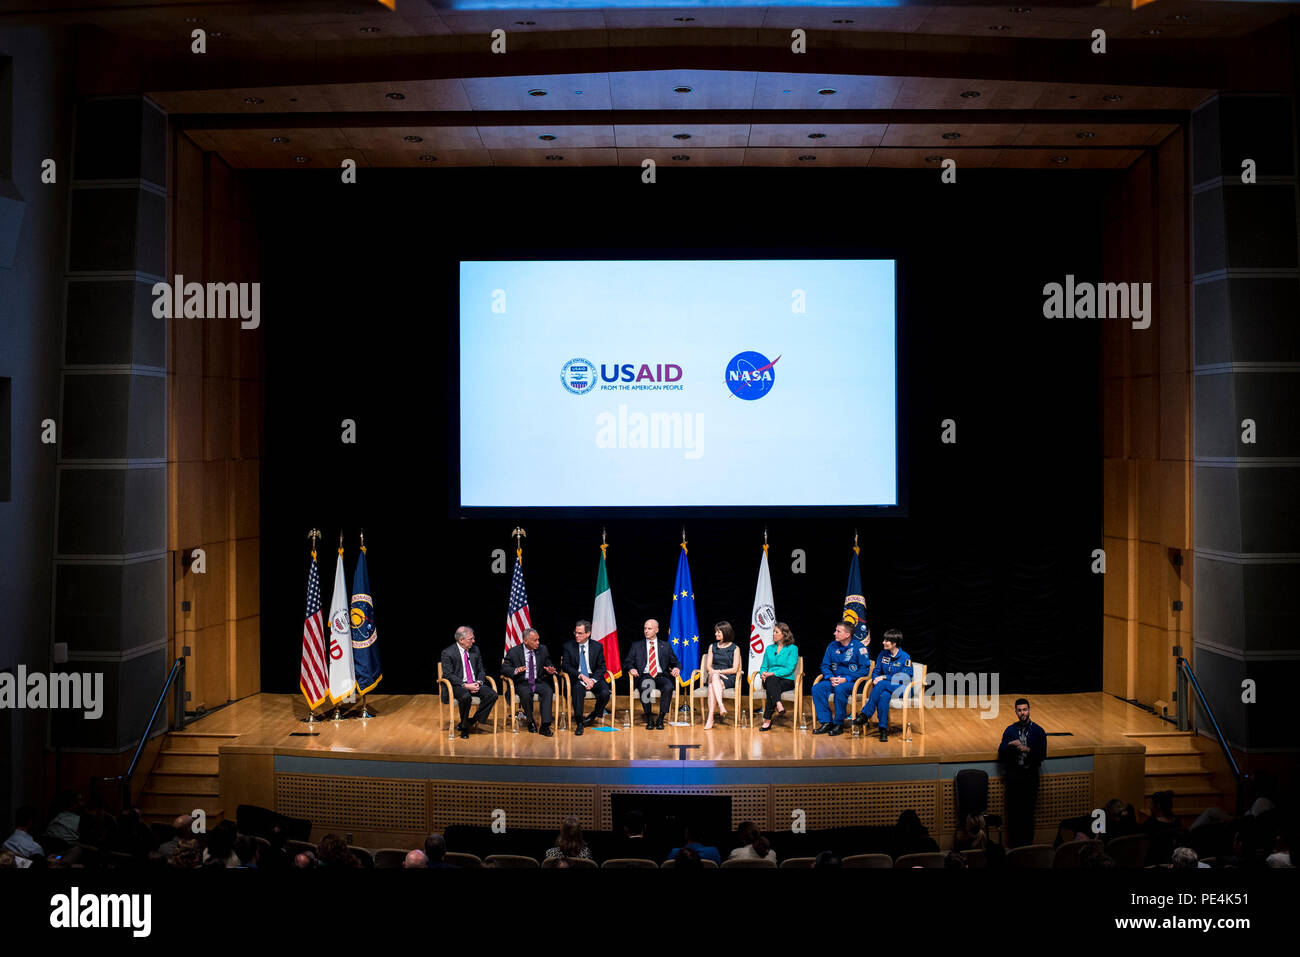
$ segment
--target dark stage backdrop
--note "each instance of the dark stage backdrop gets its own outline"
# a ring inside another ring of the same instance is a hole
[[[769,532],[776,614],[791,625],[809,671],[815,671],[842,607],[854,530],[859,532],[874,654],[886,627],[902,628],[905,649],[936,671],[997,671],[1002,693],[1096,691],[1101,684],[1102,580],[1090,572],[1092,550],[1101,546],[1100,321],[1043,319],[1043,284],[1097,278],[1106,174],[964,172],[958,185],[940,185],[938,172],[706,170],[662,172],[656,185],[641,184],[638,170],[451,170],[432,172],[361,170],[356,185],[342,185],[336,172],[257,175],[267,365],[261,568],[263,691],[297,690],[309,527],[322,528],[322,598],[328,608],[338,531],[346,532],[348,584],[364,526],[386,693],[431,692],[436,659],[459,623],[475,627],[486,662],[500,662],[516,523],[527,527],[524,568],[533,621],[554,654],[592,608],[602,526],[608,528],[610,581],[624,650],[650,615],[668,625],[681,518],[458,519],[448,511],[457,360],[450,350],[456,259],[575,249],[617,259],[621,249],[710,252],[717,256],[893,255],[901,260],[900,438],[906,515],[815,518],[779,514],[686,519],[702,646],[720,618],[746,637],[765,525]],[[829,461],[796,461],[769,447],[724,467],[811,470],[855,468],[855,409],[844,408],[842,454]],[[511,391],[511,355],[500,356],[500,377],[478,388]],[[854,375],[853,343],[845,342],[843,364],[827,376]],[[957,420],[957,444],[940,444],[941,419]],[[344,418],[356,420],[357,444],[339,441]],[[507,550],[507,573],[492,573],[492,552]],[[792,572],[793,550],[806,555],[806,573]]]

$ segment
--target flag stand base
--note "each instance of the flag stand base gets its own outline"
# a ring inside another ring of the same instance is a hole
[[[315,724],[321,721],[311,709],[305,718],[299,720],[302,723]]]
[[[371,710],[366,700],[366,698],[363,694],[361,702],[361,710],[358,716],[363,719],[369,718],[377,716],[378,712]]]

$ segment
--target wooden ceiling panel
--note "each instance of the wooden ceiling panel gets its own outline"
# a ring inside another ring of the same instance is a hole
[[[514,167],[578,167],[611,166],[617,165],[617,150],[610,148],[576,149],[551,152],[540,150],[502,150],[490,152],[492,165]]]
[[[718,167],[727,166],[736,167],[744,165],[746,151],[744,147],[726,148],[697,148],[685,147],[663,149],[657,148],[641,149],[620,147],[617,151],[619,166],[640,167],[646,159],[653,160],[659,172],[686,167]]]
[[[1178,127],[1171,124],[1096,124],[1080,123],[1076,124],[1026,124],[1012,145],[1019,147],[1036,146],[1079,146],[1102,147],[1154,145]]]
[[[604,9],[605,24],[611,30],[639,30],[672,29],[685,32],[705,28],[719,29],[724,28],[757,30],[762,24],[766,9],[761,6],[747,7],[728,7],[712,9],[700,6],[683,8]]]
[[[756,73],[744,71],[706,70],[666,70],[611,73],[608,78],[613,109],[624,110],[750,109],[753,104]],[[678,88],[691,91],[679,93]]]
[[[904,81],[897,97],[892,106],[898,109],[940,109],[945,110],[968,109],[1030,109],[1041,96],[1046,84],[1016,81],[909,77]]]
[[[1133,164],[1142,154],[1141,150],[1100,149],[1088,150],[1068,149],[1028,150],[1015,149],[1001,151],[992,165],[996,168],[1041,169],[1070,169],[1081,170],[1123,169]]]
[[[601,10],[515,10],[503,9],[478,11],[449,11],[441,14],[441,19],[452,32],[459,35],[485,34],[489,35],[498,28],[506,31],[508,42],[512,34],[528,34],[563,31],[600,31],[607,27]]]
[[[747,146],[750,141],[750,126],[746,124],[700,124],[682,123],[673,125],[657,124],[631,125],[618,125],[614,127],[616,142],[619,148],[645,149],[652,148],[693,150]],[[675,140],[676,135],[689,135],[688,140]]]
[[[919,168],[934,169],[937,178],[942,169],[941,158],[951,158],[956,162],[958,170],[965,168],[987,168],[994,163],[1002,151],[995,149],[951,149],[945,150],[937,148],[877,148],[872,153],[869,166],[876,168]],[[931,162],[930,157],[940,157]]]
[[[345,134],[337,128],[295,128],[282,130],[272,129],[217,129],[195,130],[190,132],[191,138],[206,149],[223,152],[229,151],[254,152],[265,150],[269,152],[299,154],[304,151],[345,150],[352,146]]]
[[[892,107],[904,83],[901,77],[776,73],[759,73],[753,100],[753,108],[761,110],[780,109],[829,110],[844,109],[887,109]],[[822,94],[820,90],[834,90],[832,94]]]
[[[844,124],[820,123],[813,117],[805,124],[753,124],[750,128],[749,146],[755,148],[788,148],[800,150],[816,149],[823,152],[830,149],[873,147],[879,144],[888,128],[888,124]],[[809,134],[824,134],[815,138]]]
[[[234,168],[247,169],[328,169],[339,170],[344,159],[352,159],[360,167],[367,165],[364,155],[359,151],[350,149],[330,150],[305,150],[297,154],[292,150],[281,152],[265,149],[259,149],[254,151],[222,150],[219,155]],[[298,156],[304,157],[304,162],[298,162]]]
[[[462,81],[469,108],[485,111],[498,110],[563,111],[576,110],[611,110],[610,82],[606,74],[571,74],[573,75],[480,77],[466,78]],[[543,90],[547,95],[535,96],[530,94],[530,90]]]
[[[1167,87],[1109,86],[1065,84],[1039,84],[1040,95],[1031,107],[1038,110],[1077,109],[1127,111],[1132,110],[1191,110],[1210,97],[1214,91],[1206,89],[1186,89]],[[1109,99],[1118,95],[1119,99]]]
[[[341,112],[358,111],[463,111],[471,109],[471,102],[461,84],[471,82],[457,79],[438,79],[434,80],[396,81],[378,83],[328,84],[321,87],[329,110]]]
[[[888,129],[880,145],[887,147],[939,147],[945,144],[951,147],[985,147],[1013,145],[1017,137],[1023,129],[1023,124],[902,124],[889,124]]]
[[[481,126],[478,131],[485,147],[492,151],[530,149],[540,149],[548,152],[601,147],[611,148],[617,146],[613,125],[559,126]],[[555,137],[551,140],[541,140],[542,136]]]
[[[420,150],[416,149],[396,150],[367,150],[363,151],[368,164],[373,167],[404,168],[418,168],[431,169],[441,167],[484,167],[493,165],[491,154],[485,149],[474,149]]]
[[[847,7],[767,7],[762,25],[764,29],[788,31],[799,28],[809,31],[911,33],[925,20],[929,10],[922,7]]]
[[[864,167],[869,165],[874,151],[870,148],[836,148],[817,149],[795,148],[750,148],[745,151],[745,165],[753,167],[798,167],[810,169],[833,167]]]
[[[322,87],[273,87],[153,92],[148,96],[168,113],[186,114],[193,113],[269,114],[311,112],[331,112],[331,107]]]
[[[369,151],[393,151],[462,150],[484,149],[477,126],[453,126],[437,127],[421,126],[417,127],[403,127],[345,128],[343,132],[350,146]],[[405,137],[420,137],[419,141],[409,143]]]

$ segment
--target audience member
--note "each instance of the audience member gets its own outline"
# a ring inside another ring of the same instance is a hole
[[[842,861],[831,851],[827,850],[818,854],[814,861],[813,869],[830,868],[834,869],[838,868],[842,868]]]
[[[593,859],[590,849],[583,838],[580,824],[576,817],[570,816],[563,821],[555,846],[548,849],[545,854],[545,859],[568,858],[578,858]]]
[[[702,860],[700,854],[689,844],[676,850],[672,857],[676,868],[687,870],[702,870]]]
[[[425,839],[424,852],[427,859],[427,867],[432,869],[453,868],[459,869],[457,865],[445,862],[445,856],[447,849],[446,842],[443,834],[434,832]]]
[[[235,822],[226,820],[219,823],[206,833],[201,860],[204,867],[225,868],[234,868],[239,866],[239,859],[234,850],[238,832]]]
[[[30,835],[35,826],[38,812],[34,806],[24,805],[18,808],[15,817],[15,830],[5,841],[2,847],[17,856],[29,859],[36,857],[45,857],[45,852],[41,845]]]
[[[429,859],[423,851],[416,849],[408,852],[402,863],[402,868],[417,868],[426,869],[430,866]]]
[[[259,869],[259,845],[253,836],[245,835],[238,835],[234,845],[234,850],[238,863],[235,867],[247,869]]]
[[[318,845],[318,853],[320,866],[327,868],[359,868],[363,866],[360,860],[348,847],[346,843],[338,834],[327,834]]]
[[[710,860],[720,866],[721,862],[721,855],[719,849],[715,846],[706,846],[698,841],[691,825],[687,825],[684,829],[683,847],[692,849],[700,858]],[[675,858],[680,848],[674,847],[669,853],[669,858]]]
[[[179,815],[173,821],[173,838],[159,846],[158,851],[169,861],[179,842],[193,840],[192,825],[193,818],[189,815]]]

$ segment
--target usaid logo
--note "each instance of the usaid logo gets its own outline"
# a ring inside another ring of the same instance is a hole
[[[727,364],[725,372],[726,383],[734,396],[747,400],[757,400],[768,394],[774,385],[774,366],[782,356],[770,361],[762,354],[751,350],[734,356]]]
[[[589,360],[581,358],[573,358],[564,364],[561,371],[561,382],[565,389],[571,393],[581,395],[592,391],[596,384],[595,365]]]

